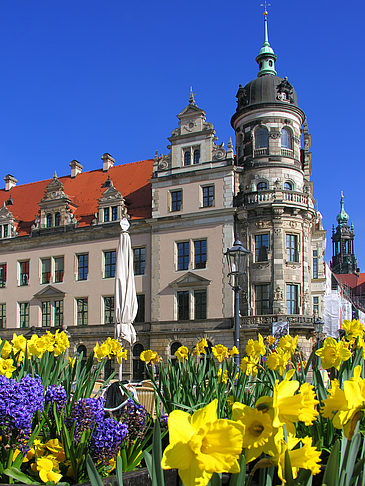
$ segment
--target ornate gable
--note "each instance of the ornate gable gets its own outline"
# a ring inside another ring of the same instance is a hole
[[[99,200],[98,208],[98,212],[94,221],[94,224],[100,224],[114,222],[119,221],[127,216],[127,209],[125,204],[125,200],[123,196],[114,186],[112,180],[108,175],[108,178],[102,186],[106,188]]]
[[[43,289],[35,294],[34,293],[34,298],[42,300],[53,299],[63,299],[65,295],[65,293],[58,289],[50,285],[49,285]]]
[[[32,230],[36,229],[57,227],[59,226],[72,225],[76,226],[77,222],[73,211],[77,208],[71,201],[70,197],[64,193],[64,187],[62,183],[58,178],[56,172],[55,172],[52,180],[47,184],[44,196],[40,202],[39,201],[40,210],[35,219],[34,225],[32,226]]]
[[[0,209],[0,238],[2,239],[11,238],[17,236],[15,225],[15,219],[13,215],[10,210],[6,206],[5,201],[3,205]]]

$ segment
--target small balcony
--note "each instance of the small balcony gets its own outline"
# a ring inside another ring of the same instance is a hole
[[[289,322],[289,327],[293,326],[297,327],[306,328],[310,331],[312,331],[314,326],[314,320],[313,316],[298,315],[288,315],[269,314],[265,315],[245,316],[240,317],[240,329],[253,328],[267,328],[271,329],[273,322]]]

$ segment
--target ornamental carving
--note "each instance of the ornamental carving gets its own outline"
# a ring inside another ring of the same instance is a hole
[[[283,293],[282,289],[278,286],[274,291],[273,299],[276,301],[282,301],[283,299]]]
[[[267,269],[269,266],[269,261],[265,261],[267,262],[257,262],[253,263],[253,268],[258,270]]]
[[[167,170],[171,164],[171,154],[166,154],[168,155],[163,155],[161,160],[159,162],[158,166],[159,170]]]
[[[248,95],[247,90],[240,85],[236,96],[237,98],[237,110],[247,105],[248,103]]]
[[[294,103],[293,92],[294,94],[294,89],[292,85],[289,82],[287,77],[285,77],[277,86],[277,93],[278,91],[277,99],[281,101],[287,101],[291,103]]]
[[[223,144],[218,145],[214,143],[213,145],[212,156],[212,160],[221,160],[225,158],[226,156],[226,151],[224,148],[224,142],[221,143]]]
[[[269,137],[273,139],[277,139],[281,136],[280,132],[275,129],[275,130],[270,131],[269,136]]]
[[[283,216],[284,210],[284,209],[280,207],[275,207],[271,208],[273,209],[273,215],[275,219],[281,218],[282,214]]]

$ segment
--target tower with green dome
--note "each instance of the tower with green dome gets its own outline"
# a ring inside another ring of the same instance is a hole
[[[354,229],[352,224],[348,226],[349,217],[344,208],[344,197],[342,192],[341,194],[340,207],[340,211],[336,218],[338,223],[337,228],[333,226],[332,235],[333,256],[331,263],[331,270],[336,274],[349,274],[358,272],[357,263],[354,248]]]

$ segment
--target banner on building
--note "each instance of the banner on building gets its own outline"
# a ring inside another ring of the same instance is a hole
[[[272,323],[272,335],[276,338],[276,342],[282,337],[289,334],[289,322],[287,321],[277,321]]]

